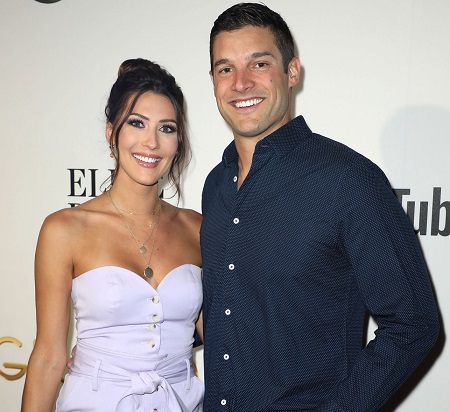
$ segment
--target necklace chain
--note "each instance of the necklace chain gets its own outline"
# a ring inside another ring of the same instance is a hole
[[[135,216],[139,215],[143,216],[146,215],[150,216],[150,215],[154,216],[155,215],[155,211],[150,213],[144,213],[129,211],[127,211],[116,206],[116,209],[119,210],[119,211],[129,215],[133,215]]]
[[[146,278],[151,278],[154,274],[153,270],[150,266],[150,261],[152,257],[156,241],[157,233],[157,228],[159,225],[159,220],[161,209],[161,202],[158,197],[159,205],[156,219],[148,226],[152,228],[149,236],[145,242],[139,241],[129,226],[126,218],[122,214],[119,209],[114,202],[110,193],[108,190],[107,195],[109,200],[115,209],[117,213],[122,219],[134,242],[138,248],[140,254],[144,260],[146,264],[146,266],[143,273]],[[152,236],[154,232],[154,238],[152,244],[151,250],[148,259],[144,256],[148,251],[145,245],[150,239]]]
[[[120,208],[113,202],[112,202],[117,212],[125,219],[134,226],[142,229],[143,228],[152,228],[155,223],[157,219],[156,218],[149,224],[139,225],[138,223],[131,221],[131,219],[124,217],[121,212],[122,212],[129,215],[138,216],[146,216],[144,215],[151,216],[149,215],[154,216],[156,211],[151,212],[150,214],[148,213],[131,212]],[[150,236],[144,243],[145,243],[150,239],[151,235]],[[108,191],[110,199],[111,197]]]

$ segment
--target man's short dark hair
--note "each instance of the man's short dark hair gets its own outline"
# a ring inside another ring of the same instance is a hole
[[[289,63],[294,56],[294,43],[292,35],[284,19],[278,14],[263,4],[255,3],[239,3],[225,10],[215,21],[210,34],[210,52],[211,70],[213,70],[213,47],[215,39],[220,32],[237,30],[249,25],[262,28],[268,28],[274,36],[276,44],[282,56],[284,69],[285,73],[287,73]]]

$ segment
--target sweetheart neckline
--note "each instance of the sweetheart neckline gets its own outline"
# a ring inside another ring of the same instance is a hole
[[[194,267],[200,270],[202,268],[194,264],[189,263],[185,263],[178,266],[172,269],[168,272],[164,276],[161,281],[156,288],[154,287],[141,276],[137,273],[132,270],[120,266],[114,265],[105,265],[94,268],[84,272],[79,275],[72,280],[74,282],[79,278],[91,272],[102,269],[106,268],[110,268],[119,269],[133,274],[133,276],[141,280],[155,291],[157,291],[165,281],[167,277],[177,270],[185,266]]]

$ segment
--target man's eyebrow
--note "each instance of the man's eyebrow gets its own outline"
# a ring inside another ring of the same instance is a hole
[[[265,52],[255,52],[249,55],[246,59],[247,60],[255,59],[268,56],[270,57],[274,57],[273,53],[272,53],[268,51],[263,51]],[[225,58],[217,60],[214,64],[214,68],[215,67],[222,65],[227,64],[230,62],[230,59]]]
[[[219,60],[218,60],[214,63],[214,67],[218,67],[217,66],[229,63],[231,61],[228,59],[224,58]]]
[[[250,58],[253,59],[267,56],[271,57],[275,57],[274,56],[271,52],[267,51],[263,51],[265,52],[256,52],[251,54]]]

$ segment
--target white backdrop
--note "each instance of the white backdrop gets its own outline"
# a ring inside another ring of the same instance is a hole
[[[45,216],[72,203],[80,203],[98,193],[98,188],[112,166],[104,136],[104,104],[120,63],[127,58],[144,57],[161,63],[176,77],[186,96],[194,156],[185,180],[183,206],[200,211],[201,188],[208,171],[220,160],[222,150],[233,137],[216,109],[209,77],[209,31],[216,17],[236,1],[222,0],[65,0],[52,4],[44,4],[31,0],[0,0],[0,183],[1,203],[0,320],[0,411],[10,412],[19,411],[25,370],[35,334],[33,267],[34,250],[39,229]],[[416,224],[438,298],[444,326],[450,326],[450,285],[448,257],[450,242],[450,97],[450,24],[450,0],[379,0],[375,2],[356,0],[266,0],[266,4],[284,16],[295,37],[303,67],[303,84],[296,89],[295,113],[304,115],[311,129],[346,144],[370,158],[383,168],[396,189],[403,189],[402,204]],[[422,368],[385,410],[442,412],[450,410],[450,349],[444,346],[444,333],[439,344]],[[202,374],[201,350],[197,355],[197,363]]]

